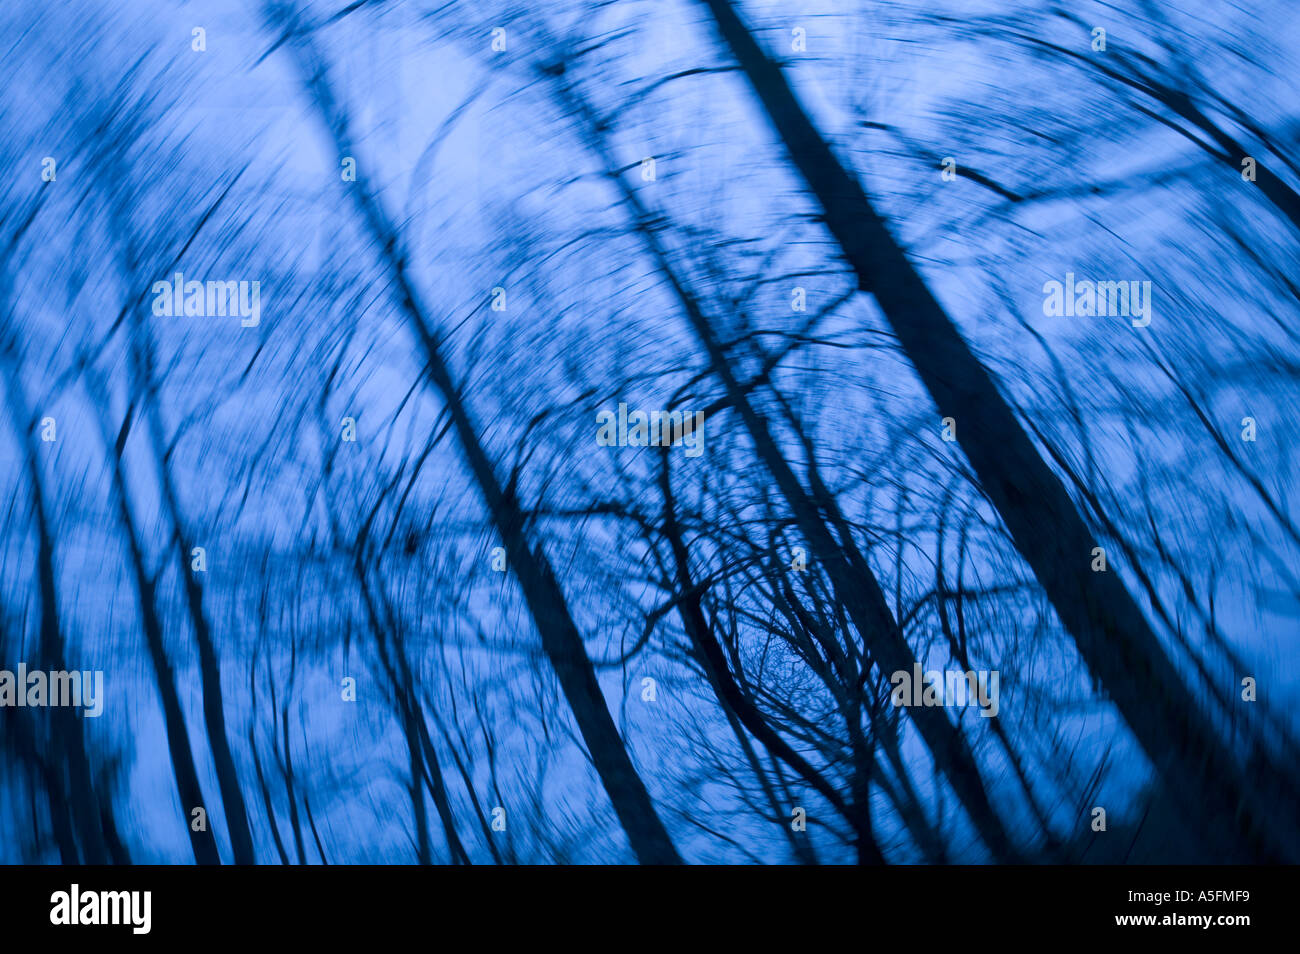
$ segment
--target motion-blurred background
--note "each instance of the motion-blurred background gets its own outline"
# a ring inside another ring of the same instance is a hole
[[[103,671],[102,715],[65,707],[0,706],[0,862],[341,863],[826,863],[1299,861],[1300,520],[1295,499],[1300,377],[1299,9],[1284,0],[942,2],[938,0],[633,0],[517,4],[492,0],[9,0],[0,11],[0,670]],[[893,673],[997,672],[998,708],[895,705]],[[1148,324],[1100,307],[1053,313],[1047,288],[1069,282],[1149,282]],[[688,448],[598,440],[600,414],[620,408],[699,421]]]

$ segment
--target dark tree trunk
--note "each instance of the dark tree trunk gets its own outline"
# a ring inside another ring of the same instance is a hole
[[[214,763],[235,864],[256,864],[256,859],[247,810],[227,735],[218,656],[203,604],[202,588],[189,562],[193,540],[186,528],[171,470],[170,454],[163,425],[154,370],[153,344],[142,297],[128,304],[124,312],[130,322],[132,357],[146,425],[158,471],[164,514],[172,529],[171,546],[181,578],[198,653],[205,729]],[[128,275],[138,277],[141,272],[127,213],[113,197],[108,204],[110,218],[123,246],[121,250]],[[196,227],[196,233],[221,201],[220,197]],[[110,164],[109,173],[117,171]]]
[[[838,161],[802,108],[778,67],[766,56],[727,0],[704,0],[722,38],[742,68],[793,161],[823,210],[825,223],[859,277],[859,287],[872,293],[940,412],[957,420],[957,437],[985,492],[1000,514],[1020,552],[1035,573],[1090,670],[1104,686],[1170,790],[1178,794],[1199,835],[1214,843],[1224,858],[1300,861],[1300,843],[1294,818],[1269,808],[1269,800],[1286,792],[1276,778],[1246,780],[1239,765],[1200,710],[1138,606],[1115,572],[1093,573],[1090,568],[1095,539],[1059,479],[1044,462],[989,375],[889,233],[856,180]]]
[[[834,518],[833,502],[827,493],[810,494],[800,482],[771,435],[767,420],[748,399],[747,388],[738,378],[713,325],[697,299],[678,274],[656,232],[655,223],[634,192],[618,174],[598,131],[600,124],[585,103],[562,78],[562,70],[553,70],[563,103],[582,119],[584,136],[606,166],[606,170],[632,214],[633,221],[707,355],[713,372],[725,388],[726,399],[740,416],[757,453],[793,513],[798,526],[817,555],[873,659],[883,672],[911,671],[916,658],[893,617],[877,579],[847,533],[837,542],[826,521]],[[992,806],[973,755],[961,733],[939,709],[919,706],[909,708],[909,714],[938,766],[949,781],[987,847],[998,861],[1017,861],[1019,856]]]
[[[163,709],[165,731],[184,825],[188,831],[195,859],[198,864],[211,865],[221,864],[214,834],[208,825],[201,831],[194,831],[190,816],[193,807],[206,806],[193,757],[189,735],[175,683],[175,678],[165,645],[163,629],[158,609],[155,585],[146,570],[123,473],[122,454],[130,428],[131,412],[129,407],[117,438],[113,440],[107,422],[101,418],[101,426],[111,472],[111,483],[130,556],[135,579],[144,633]],[[104,410],[108,405],[105,395],[97,394],[95,403]]]
[[[93,777],[85,744],[83,722],[68,707],[54,706],[49,714],[52,727],[51,750],[63,757],[51,762],[51,774],[57,783],[50,789],[51,816],[63,833],[59,840],[62,846],[67,833],[62,820],[65,812],[79,844],[79,861],[95,865],[109,864],[110,857]],[[18,369],[6,360],[5,381],[14,426],[17,431],[28,479],[29,500],[37,534],[37,579],[40,602],[39,653],[40,667],[48,671],[66,671],[67,667],[59,615],[54,543],[44,496],[39,458],[32,432],[34,421],[23,392]]]
[[[511,489],[503,488],[470,414],[438,347],[434,324],[407,272],[402,242],[384,210],[359,178],[349,189],[391,275],[399,307],[406,316],[423,351],[428,376],[444,402],[474,482],[479,489],[540,636],[541,645],[556,674],[561,689],[571,709],[590,758],[633,849],[641,863],[674,864],[682,862],[625,747],[607,707],[592,664],[554,572],[541,547],[531,544],[522,510]],[[356,155],[345,114],[333,96],[323,63],[311,47],[311,38],[285,4],[268,3],[269,18],[282,29],[300,57],[309,89],[342,155]]]

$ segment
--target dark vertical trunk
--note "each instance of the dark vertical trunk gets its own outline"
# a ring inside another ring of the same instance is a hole
[[[127,866],[132,864],[129,851],[121,839],[116,827],[116,823],[111,810],[111,806],[107,801],[102,799],[99,804],[100,810],[100,820],[111,864]]]
[[[772,437],[768,423],[749,400],[713,327],[695,295],[684,285],[659,237],[653,220],[636,195],[618,173],[599,135],[599,121],[557,70],[553,70],[563,103],[582,119],[585,138],[605,164],[606,170],[632,214],[633,222],[709,358],[712,371],[724,386],[726,397],[739,414],[759,456],[794,515],[799,528],[818,557],[869,652],[883,672],[911,671],[916,658],[892,615],[877,578],[847,533],[837,542],[817,506],[826,509],[826,517],[831,519],[833,502],[827,493],[817,493],[817,502],[802,485]],[[1019,858],[998,816],[993,809],[973,755],[961,734],[939,709],[921,706],[908,709],[911,717],[940,770],[950,782],[989,851],[1000,861],[1014,861]]]
[[[512,489],[503,488],[449,368],[444,364],[429,311],[420,303],[417,290],[407,274],[402,242],[384,210],[359,178],[350,191],[390,273],[399,308],[405,314],[424,353],[427,374],[444,401],[467,464],[501,540],[540,637],[542,647],[555,672],[591,760],[636,855],[645,864],[674,864],[682,862],[621,739],[607,706],[585,646],[551,566],[541,547],[530,543],[524,515]],[[289,40],[301,57],[308,85],[327,127],[343,155],[356,155],[343,111],[336,102],[326,78],[326,72],[301,25],[286,5],[269,3],[270,18],[289,34]]]
[[[123,309],[123,316],[129,321],[133,369],[160,482],[163,514],[172,531],[170,543],[180,575],[199,659],[204,725],[215,768],[235,864],[256,864],[256,857],[245,803],[227,736],[218,656],[204,610],[201,584],[191,568],[190,557],[193,540],[185,524],[171,470],[170,453],[162,421],[151,334],[147,322],[146,297],[143,292]],[[106,206],[111,225],[118,238],[125,271],[132,281],[141,281],[143,275],[128,212],[121,200],[120,192],[110,192]],[[203,214],[190,238],[191,243],[225,197],[225,191]],[[106,162],[108,176],[124,175],[116,161],[110,157]]]
[[[264,772],[262,768],[255,736],[255,727],[249,727],[249,743],[257,780],[273,841],[282,865],[288,866],[290,861],[284,846],[275,817],[273,804]]]
[[[161,445],[157,445],[166,511],[175,528],[172,543],[178,569],[183,579],[186,599],[199,657],[204,721],[218,782],[235,864],[255,864],[256,860],[245,802],[227,736],[218,656],[203,604],[202,588],[191,566],[190,556],[193,541],[185,532],[168,464]],[[155,432],[160,424],[152,394],[149,399]]]
[[[793,161],[823,210],[825,223],[858,275],[860,288],[873,294],[941,414],[957,420],[957,437],[985,492],[1000,514],[1022,556],[1035,573],[1090,670],[1101,681],[1152,762],[1201,834],[1229,858],[1300,860],[1300,838],[1293,819],[1270,809],[1266,799],[1283,797],[1284,788],[1271,777],[1262,784],[1247,784],[1237,763],[1199,709],[1136,603],[1115,572],[1094,573],[1089,569],[1095,539],[1059,479],[1044,462],[989,375],[893,239],[854,177],[839,163],[802,108],[778,67],[767,57],[726,0],[701,0],[713,17],[722,38],[742,68]]]
[[[302,865],[305,861],[304,841],[299,816],[295,789],[287,704],[281,711],[282,744],[284,751],[284,777],[290,817],[290,822],[298,864]]]
[[[895,727],[882,718],[876,721],[876,734],[888,764],[898,780],[894,803],[927,862],[931,864],[945,864],[949,861],[947,849],[938,830],[929,821],[902,758]],[[883,776],[885,770],[880,766],[877,771]]]
[[[308,792],[304,790],[303,795],[303,805],[309,828],[312,834],[314,844],[318,852],[322,865],[330,865],[317,827]]]
[[[25,845],[24,863],[38,863],[40,857],[37,853],[44,845],[44,833],[40,824],[41,811],[38,796],[44,794],[44,801],[61,865],[75,865],[79,863],[79,855],[66,793],[63,788],[63,777],[50,757],[54,753],[46,751],[47,747],[37,740],[32,722],[22,716],[25,711],[7,707],[0,710],[0,732],[10,750],[16,754],[28,772],[30,783],[30,810],[33,827],[33,837],[30,845]],[[7,648],[0,643],[0,654]]]
[[[30,504],[37,534],[37,579],[40,602],[39,647],[39,666],[46,671],[65,671],[67,667],[59,616],[54,544],[44,497],[39,459],[32,432],[33,420],[18,375],[18,369],[6,360],[5,377],[9,405],[27,473]],[[49,710],[53,733],[51,749],[63,757],[51,763],[51,774],[56,782],[49,795],[60,804],[51,805],[51,814],[58,826],[65,811],[78,840],[80,860],[87,864],[106,865],[110,858],[103,832],[104,827],[85,743],[83,724],[75,713],[67,707],[55,706]]]
[[[488,819],[476,791],[476,785],[469,771],[469,767],[459,754],[449,732],[433,710],[433,716],[463,783],[464,789],[469,798],[485,842],[495,863],[501,864],[503,860]]]
[[[424,800],[425,785],[421,751],[418,742],[408,724],[408,720],[404,720],[405,731],[410,763],[410,781],[408,790],[411,801],[416,828],[417,862],[421,865],[432,865],[432,855],[427,810]]]
[[[157,466],[165,518],[172,528],[171,547],[181,579],[199,658],[204,724],[215,769],[235,864],[256,864],[256,859],[246,807],[227,735],[218,656],[203,604],[202,588],[191,566],[190,555],[194,540],[186,528],[171,470],[170,454],[162,421],[157,384],[154,373],[152,339],[142,312],[143,300],[137,300],[127,306],[126,312],[131,322],[132,357],[142,398],[143,413]],[[123,234],[124,253],[130,275],[139,275],[135,253],[125,217],[116,206],[110,206],[114,224]]]
[[[117,439],[113,440],[106,420],[101,416],[101,428],[111,473],[111,484],[132,564],[144,633],[163,710],[164,725],[183,822],[188,831],[196,864],[220,865],[220,859],[214,835],[210,827],[194,832],[189,815],[193,808],[206,805],[193,758],[190,740],[165,643],[154,584],[146,570],[123,472],[122,455],[129,431],[132,409],[128,409]],[[95,394],[95,402],[105,414],[108,402],[103,394]]]

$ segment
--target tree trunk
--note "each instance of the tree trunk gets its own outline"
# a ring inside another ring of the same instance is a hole
[[[181,579],[199,658],[204,723],[217,777],[235,864],[256,864],[256,858],[247,811],[227,735],[220,675],[220,662],[203,605],[202,587],[191,567],[190,556],[193,543],[185,525],[173,479],[154,370],[153,346],[143,295],[129,303],[123,311],[130,321],[131,355],[149,440],[157,467],[164,514],[172,529],[170,544]],[[121,251],[128,275],[138,282],[142,275],[128,214],[113,192],[108,201],[109,218],[122,243]],[[197,228],[216,210],[214,203]],[[118,172],[115,166],[109,165],[110,175]]]
[[[110,467],[112,492],[116,502],[134,573],[144,633],[163,710],[165,731],[184,825],[188,831],[196,863],[206,865],[220,865],[220,858],[214,834],[209,827],[195,832],[189,814],[195,807],[206,806],[193,757],[190,739],[176,687],[172,666],[167,654],[154,581],[150,579],[146,570],[123,473],[122,454],[129,431],[132,409],[128,408],[117,439],[113,441],[107,421],[101,416],[101,428]],[[100,392],[94,395],[95,402],[105,414],[108,406],[107,396]]]
[[[1021,554],[1035,573],[1090,670],[1104,686],[1170,790],[1177,793],[1199,836],[1216,845],[1226,858],[1300,861],[1295,820],[1270,810],[1255,781],[1247,783],[1238,764],[1199,709],[1138,606],[1115,572],[1092,573],[1090,567],[1095,539],[1062,484],[1040,456],[987,372],[888,232],[855,178],[839,163],[802,108],[778,67],[767,57],[726,0],[704,0],[724,42],[738,61],[793,161],[824,212],[825,223],[858,275],[860,288],[872,293],[940,412],[957,420],[957,438]],[[1270,796],[1282,797],[1286,789],[1274,778],[1263,780]]]
[[[554,572],[541,547],[530,544],[522,510],[511,489],[503,489],[469,412],[439,350],[432,320],[406,270],[403,246],[385,211],[358,178],[350,190],[393,281],[399,307],[406,316],[424,352],[427,374],[444,402],[471,473],[507,553],[507,559],[523,593],[548,658],[571,709],[593,765],[640,862],[651,864],[676,864],[682,862],[630,758],[607,707],[592,664]],[[300,58],[309,89],[342,155],[356,156],[345,113],[335,99],[310,38],[286,4],[267,3],[269,19],[281,27]]]
[[[707,314],[677,272],[647,210],[617,171],[597,131],[600,125],[584,101],[560,77],[561,70],[553,70],[563,103],[582,119],[586,139],[600,158],[632,214],[633,222],[681,307],[689,324],[707,354],[712,370],[724,387],[727,400],[739,414],[758,455],[793,513],[799,528],[818,557],[875,663],[886,673],[912,671],[915,656],[892,615],[876,577],[850,537],[845,533],[837,543],[822,514],[834,518],[833,499],[814,488],[816,499],[803,486],[772,437],[768,423],[748,399],[747,389],[739,380]],[[987,847],[998,861],[1018,861],[1018,854],[994,810],[966,740],[941,710],[917,705],[908,711],[940,770],[949,781]]]
[[[37,578],[40,601],[39,650],[40,667],[48,671],[67,671],[59,613],[54,543],[45,502],[37,448],[31,432],[34,422],[23,391],[18,369],[6,357],[4,374],[12,420],[18,437],[28,478],[29,501],[37,533]],[[54,706],[50,711],[51,734],[50,749],[64,758],[51,761],[52,774],[58,783],[49,793],[52,800],[51,816],[67,812],[80,845],[81,862],[94,865],[107,864],[110,859],[91,769],[85,746],[83,724],[79,716],[66,707]],[[3,324],[7,332],[9,323],[6,315]]]

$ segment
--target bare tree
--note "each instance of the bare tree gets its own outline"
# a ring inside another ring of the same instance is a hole
[[[1248,784],[1239,763],[1230,755],[1216,729],[1204,718],[1139,608],[1116,574],[1087,572],[1097,542],[1060,481],[1043,460],[994,383],[888,231],[855,178],[843,167],[809,119],[777,65],[767,56],[726,0],[703,0],[724,43],[737,60],[825,216],[825,223],[858,275],[861,289],[873,294],[941,414],[956,419],[958,440],[1021,553],[1039,578],[1090,669],[1098,676],[1156,767],[1207,836],[1218,838],[1225,855],[1279,860],[1300,858],[1300,837],[1291,823],[1279,834],[1273,804],[1285,791],[1278,772],[1265,761],[1263,786]]]

